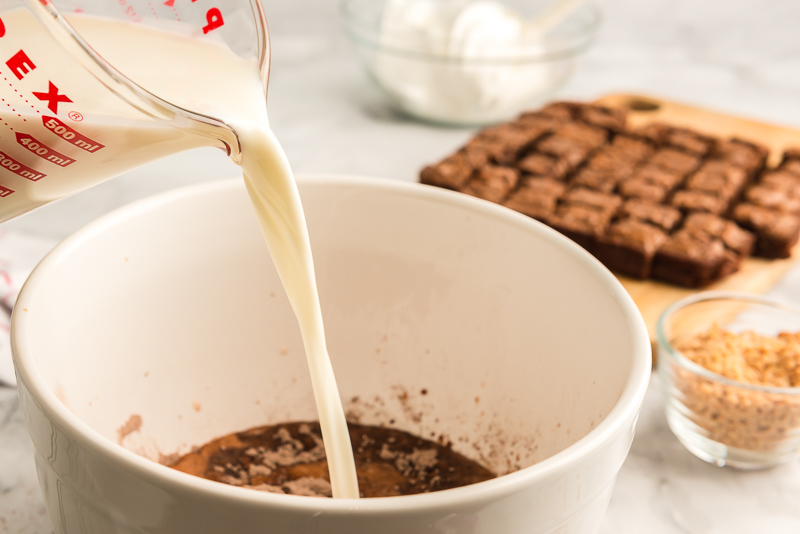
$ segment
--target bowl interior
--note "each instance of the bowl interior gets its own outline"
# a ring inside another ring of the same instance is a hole
[[[634,370],[648,356],[641,351],[644,329],[615,279],[578,247],[546,227],[513,212],[465,196],[422,186],[365,180],[317,178],[300,182],[311,237],[331,356],[349,417],[367,424],[384,424],[453,443],[453,448],[503,474],[552,456],[587,435],[614,408]],[[31,362],[51,390],[73,414],[101,436],[154,460],[190,449],[222,434],[280,421],[317,419],[297,324],[270,259],[242,183],[233,181],[174,192],[127,208],[98,221],[63,244],[38,268],[25,295],[16,337],[24,338]]]

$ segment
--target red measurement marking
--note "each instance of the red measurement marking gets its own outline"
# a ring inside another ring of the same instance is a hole
[[[29,151],[45,160],[60,166],[65,167],[77,161],[47,146],[28,134],[16,132],[17,143],[23,146]]]
[[[0,38],[4,36],[6,32],[5,26],[1,18],[0,21]],[[1,194],[0,196],[2,196]]]
[[[79,122],[83,120],[83,115],[76,111],[72,111],[68,113],[68,117],[74,121]]]
[[[15,191],[0,185],[0,198],[3,198],[9,196]]]
[[[23,50],[20,50],[10,58],[6,63],[18,80],[23,79],[24,75],[37,68],[34,63],[30,60]]]
[[[46,176],[46,174],[40,173],[33,169],[24,165],[3,152],[0,152],[0,167],[4,168],[9,171],[22,177],[32,181],[37,181]]]
[[[202,28],[204,34],[206,34],[213,30],[218,28],[224,25],[222,14],[218,8],[212,8],[207,11],[206,17],[208,24]]]
[[[164,6],[165,5],[169,7],[174,7],[174,0],[168,0],[164,2]]]
[[[49,80],[49,88],[47,93],[39,92],[33,92],[34,96],[43,101],[48,101],[48,107],[53,113],[57,113],[58,102],[65,102],[72,103],[72,100],[65,95],[58,94],[58,88]]]
[[[42,116],[42,121],[45,127],[54,133],[62,139],[86,151],[93,153],[105,147],[105,145],[100,144],[81,134],[55,117],[46,116]]]

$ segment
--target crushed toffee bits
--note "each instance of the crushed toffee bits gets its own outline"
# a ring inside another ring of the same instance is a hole
[[[710,439],[729,446],[751,450],[772,450],[780,447],[782,441],[800,432],[800,333],[781,333],[776,336],[765,336],[751,331],[732,333],[716,325],[708,331],[675,344],[675,348],[692,361],[711,371],[734,381],[741,382],[742,386],[727,385],[700,376],[679,366],[675,368],[675,384],[683,395],[682,402],[691,413],[689,417],[699,426],[707,432]],[[781,388],[798,388],[797,394],[759,391],[746,385]]]

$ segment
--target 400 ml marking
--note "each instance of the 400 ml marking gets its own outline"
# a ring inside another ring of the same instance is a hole
[[[100,144],[81,134],[55,117],[49,116],[42,116],[42,120],[45,127],[52,132],[65,141],[88,152],[93,153],[105,147],[105,145]]]
[[[14,159],[3,152],[0,152],[0,168],[3,168],[22,177],[35,182],[46,176],[46,174],[40,173]]]
[[[32,153],[50,162],[60,166],[65,167],[77,161],[62,154],[45,145],[30,135],[17,132],[16,135],[17,142]]]

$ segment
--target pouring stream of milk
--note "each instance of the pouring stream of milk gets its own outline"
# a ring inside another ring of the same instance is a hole
[[[359,498],[354,459],[343,408],[327,350],[308,233],[299,194],[286,156],[269,128],[267,121],[265,91],[255,61],[242,59],[212,42],[197,40],[129,23],[73,15],[69,21],[101,56],[138,84],[168,101],[221,119],[236,131],[242,149],[241,160],[246,186],[277,270],[298,320],[306,352],[330,473],[333,496],[337,498]],[[129,140],[142,132],[125,132]],[[191,80],[192,91],[183,90]],[[136,43],[135,47],[119,43]]]

